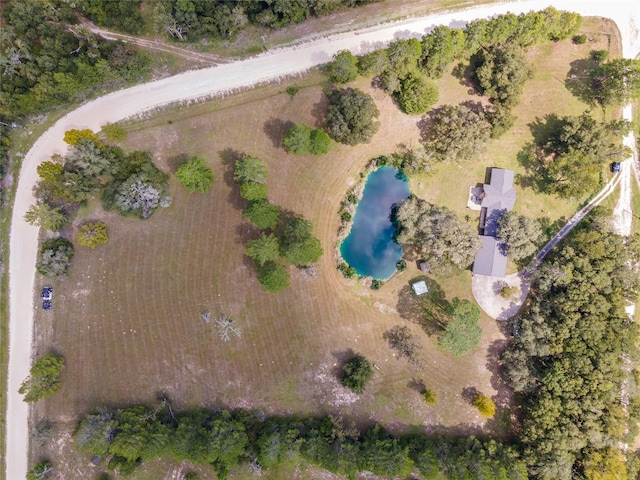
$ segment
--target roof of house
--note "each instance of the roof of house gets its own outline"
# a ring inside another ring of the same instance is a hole
[[[507,258],[500,246],[500,242],[493,236],[482,235],[478,237],[481,240],[482,246],[476,257],[473,267],[473,273],[479,275],[502,277],[506,276]]]
[[[516,197],[515,189],[513,188],[514,174],[513,170],[508,170],[497,168],[493,168],[491,172],[491,179],[489,184],[484,184],[484,196],[482,200],[481,207],[487,209],[484,230],[485,235],[495,236],[497,232],[497,220],[503,213],[512,209],[515,203]]]
[[[426,282],[423,280],[421,280],[416,282],[411,285],[415,294],[420,295],[424,294],[428,292],[428,288]]]
[[[513,187],[514,171],[497,168],[492,168],[491,173],[491,179],[489,184],[484,184],[484,195],[481,205],[484,215],[484,235],[479,236],[482,246],[475,259],[473,269],[473,274],[501,277],[506,275],[507,258],[500,246],[500,242],[495,238],[497,234],[498,220],[502,214],[511,210],[515,204],[516,194]]]

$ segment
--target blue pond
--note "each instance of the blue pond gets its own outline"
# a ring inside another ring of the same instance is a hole
[[[362,198],[358,204],[353,220],[351,231],[340,246],[340,251],[344,260],[356,270],[357,274],[383,280],[388,278],[396,271],[396,262],[402,258],[402,247],[394,241],[395,228],[390,219],[391,210],[393,205],[406,199],[410,194],[409,185],[403,174],[393,167],[382,167],[368,175]]]

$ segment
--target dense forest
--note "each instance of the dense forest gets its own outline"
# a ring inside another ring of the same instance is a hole
[[[326,15],[349,8],[375,2],[380,0],[185,0],[159,0],[155,5],[152,16],[153,26],[158,33],[163,33],[181,41],[196,41],[202,38],[213,39],[226,39],[234,36],[249,24],[272,28],[279,28],[303,22],[309,18]],[[120,30],[137,35],[145,22],[139,10],[141,0],[83,0],[77,3],[78,10],[99,25]]]
[[[93,456],[96,461],[106,460],[110,469],[116,469],[122,475],[131,474],[142,461],[162,457],[199,464],[210,463],[220,479],[242,463],[250,463],[256,471],[305,460],[332,472],[347,475],[351,478],[359,471],[368,471],[385,478],[406,477],[414,470],[427,479],[435,478],[441,471],[450,479],[484,478],[489,479],[518,480],[527,478],[526,466],[515,449],[492,439],[434,437],[419,435],[394,437],[377,425],[363,432],[340,418],[328,416],[319,418],[265,417],[256,412],[202,409],[174,413],[167,399],[163,399],[155,408],[140,406],[118,409],[103,408],[84,417],[73,436],[78,450]]]
[[[640,411],[637,398],[629,398],[630,358],[637,355],[638,328],[625,311],[628,298],[637,298],[640,281],[640,253],[638,238],[627,239],[610,233],[604,228],[605,220],[600,211],[547,261],[535,276],[528,302],[514,325],[514,335],[502,358],[506,379],[516,392],[521,411],[521,425],[518,437],[531,473],[537,478],[547,479],[572,478],[572,472],[579,472],[587,478],[628,478],[624,457],[618,446],[633,440],[638,427],[628,429],[640,420]]]

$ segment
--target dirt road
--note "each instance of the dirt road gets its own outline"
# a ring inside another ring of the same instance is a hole
[[[296,46],[274,50],[253,58],[186,73],[116,92],[90,102],[65,116],[41,136],[24,158],[17,186],[11,226],[9,271],[10,277],[10,340],[8,390],[6,473],[7,480],[23,480],[27,473],[28,428],[28,408],[17,393],[20,383],[27,377],[31,361],[35,267],[38,231],[23,220],[24,213],[33,202],[32,188],[37,179],[36,166],[55,153],[65,154],[66,146],[62,140],[65,131],[72,128],[88,128],[98,131],[103,124],[120,120],[156,107],[176,102],[187,102],[301,73],[312,67],[329,61],[334,53],[345,48],[360,54],[381,46],[396,38],[419,37],[438,24],[460,26],[471,19],[487,17],[509,11],[517,13],[542,8],[539,0],[497,4],[387,24],[316,40]],[[639,51],[638,28],[640,21],[640,4],[635,0],[590,1],[580,0],[555,0],[550,2],[558,8],[577,11],[584,15],[598,15],[612,18],[618,25],[622,34],[624,55],[631,58]]]

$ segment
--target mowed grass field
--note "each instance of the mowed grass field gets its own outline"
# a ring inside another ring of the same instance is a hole
[[[409,280],[419,274],[414,265],[375,292],[336,271],[335,249],[339,202],[371,157],[392,153],[398,144],[419,147],[418,117],[403,115],[388,96],[361,78],[354,84],[373,95],[380,110],[381,129],[370,144],[352,147],[333,144],[330,154],[317,158],[286,155],[280,144],[288,121],[321,126],[325,106],[321,76],[316,74],[191,107],[174,108],[129,124],[124,148],[149,150],[162,170],[176,171],[176,155],[202,156],[217,178],[208,194],[189,193],[172,178],[173,205],[144,221],[93,208],[82,209],[76,225],[89,219],[102,219],[108,226],[110,243],[91,251],[77,246],[72,271],[66,279],[55,282],[54,311],[36,313],[37,355],[53,350],[65,356],[66,364],[61,391],[35,407],[34,424],[45,418],[53,424],[53,435],[45,447],[33,449],[32,458],[49,457],[57,467],[52,478],[89,478],[101,470],[74,451],[70,435],[80,417],[101,405],[122,406],[138,403],[155,404],[160,391],[171,399],[176,410],[202,405],[259,410],[269,414],[340,414],[364,427],[377,421],[396,434],[423,429],[429,432],[510,434],[509,395],[497,373],[497,357],[506,340],[498,323],[483,315],[481,344],[476,350],[458,359],[444,352],[416,325],[399,316]],[[411,180],[413,192],[452,209],[475,225],[478,214],[465,210],[468,186],[483,181],[486,167],[497,166],[523,171],[515,159],[518,151],[531,137],[526,124],[547,113],[577,114],[587,109],[563,87],[572,60],[586,57],[590,49],[618,48],[610,24],[592,19],[583,24],[592,41],[579,47],[569,41],[533,48],[529,56],[536,66],[536,77],[526,87],[513,130],[491,145],[469,166],[438,166],[430,175]],[[239,154],[255,155],[268,163],[269,200],[312,221],[325,252],[312,279],[291,267],[291,287],[276,295],[262,291],[251,263],[244,255],[246,241],[257,236],[240,214],[244,204],[232,179],[232,164]],[[419,371],[411,369],[406,361],[395,358],[382,335],[395,324],[408,325],[422,342],[428,366]],[[361,353],[376,365],[374,378],[362,395],[354,395],[337,382],[338,367],[351,351]],[[548,215],[551,220],[570,215],[578,205],[519,188],[516,209],[533,217]],[[494,397],[500,407],[497,417],[487,422],[462,396],[468,386]],[[200,315],[204,311],[232,316],[243,335],[228,342],[220,341],[214,322],[206,323]],[[441,104],[480,99],[452,75],[441,79]],[[470,271],[438,281],[450,300],[455,296],[472,300]],[[145,468],[133,478],[175,478],[180,467],[157,461]],[[437,406],[426,406],[414,385],[421,381],[438,395]],[[302,88],[293,99],[283,91],[294,82]],[[293,478],[294,473],[271,472],[270,478]],[[312,470],[306,470],[297,478],[316,478]],[[211,470],[203,469],[201,478],[215,478]]]

